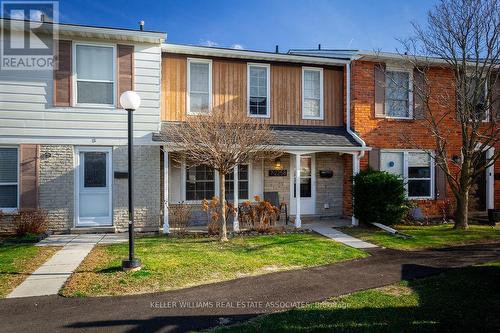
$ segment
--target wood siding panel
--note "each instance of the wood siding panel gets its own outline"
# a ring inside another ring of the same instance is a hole
[[[256,118],[260,121],[272,124],[293,125],[315,125],[342,126],[344,114],[344,77],[342,68],[324,68],[324,120],[302,120],[302,64],[271,63],[270,83],[271,89],[271,118]],[[212,108],[221,108],[226,111],[247,114],[247,61],[235,59],[212,58]],[[187,62],[188,56],[173,54],[162,54],[162,85],[161,120],[166,121],[184,121],[186,116]]]

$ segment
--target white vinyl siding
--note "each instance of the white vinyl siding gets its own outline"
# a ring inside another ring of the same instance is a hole
[[[188,59],[187,80],[187,113],[192,115],[201,114],[206,114],[210,113],[212,101],[212,64],[211,60],[199,59]]]
[[[319,68],[302,67],[302,119],[316,119],[323,120],[323,69]]]
[[[73,107],[53,107],[53,90],[54,84],[52,71],[0,71],[0,144],[15,144],[19,142],[41,144],[48,144],[52,143],[114,145],[126,144],[127,132],[127,113],[115,107],[89,107],[77,105]],[[142,99],[140,109],[134,112],[134,138],[136,144],[147,144],[151,142],[151,133],[157,131],[160,121],[160,92],[161,50],[159,45],[146,43],[136,43],[134,47],[134,89]]]
[[[4,212],[10,212],[14,211],[18,208],[19,188],[19,172],[18,168],[19,164],[18,149],[17,147],[0,147],[0,210]]]
[[[254,117],[270,117],[270,65],[264,64],[248,64],[247,69],[248,104],[247,102],[248,115]]]
[[[386,72],[385,97],[385,104],[386,116],[392,118],[401,118],[403,119],[412,118],[413,112],[413,96],[411,88],[413,84],[412,70],[394,69],[388,68]]]
[[[380,170],[394,174],[400,177],[404,180],[408,198],[413,199],[432,199],[434,196],[434,169],[431,156],[428,153],[420,151],[381,151],[380,156]]]
[[[73,55],[74,55],[74,77],[75,81],[74,86],[75,96],[74,105],[97,106],[113,106],[115,103],[115,81],[116,59],[116,51],[115,46],[111,45],[75,44]]]

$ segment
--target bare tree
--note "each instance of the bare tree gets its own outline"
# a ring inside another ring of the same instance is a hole
[[[221,241],[227,241],[225,183],[226,175],[232,172],[235,166],[248,161],[261,158],[273,158],[281,154],[276,145],[276,138],[269,126],[241,112],[228,112],[222,109],[214,109],[207,115],[189,116],[185,122],[179,123],[175,126],[168,126],[164,134],[166,141],[175,142],[176,147],[181,153],[177,155],[185,159],[189,166],[205,165],[218,171],[219,175],[220,223],[221,221],[220,236]]]
[[[403,59],[414,66],[421,83],[416,82],[412,88],[415,97],[422,106],[422,112],[417,115],[435,141],[434,159],[436,163],[445,173],[447,182],[456,200],[455,217],[455,229],[468,229],[469,194],[477,178],[500,157],[499,137],[499,65],[500,47],[499,43],[500,29],[500,8],[498,0],[442,0],[428,13],[426,27],[413,23],[415,37],[401,41],[404,48]],[[452,79],[448,87],[438,86],[428,77],[429,69],[439,67],[452,72]],[[456,140],[459,135],[460,150],[458,154],[451,143]],[[495,152],[484,158],[486,150],[495,147]],[[410,135],[404,136],[411,141]]]

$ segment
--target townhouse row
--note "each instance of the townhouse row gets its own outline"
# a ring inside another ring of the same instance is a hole
[[[134,89],[142,99],[141,107],[134,113],[135,216],[137,229],[144,231],[168,230],[169,208],[182,202],[199,207],[202,199],[218,194],[218,174],[206,166],[191,167],[172,155],[181,154],[165,134],[167,127],[177,126],[191,115],[206,114],[215,109],[242,113],[270,125],[284,154],[275,160],[253,161],[238,166],[226,181],[226,194],[229,201],[240,202],[277,192],[280,202],[287,202],[293,222],[299,227],[303,217],[352,217],[352,175],[367,167],[393,172],[405,178],[409,198],[415,200],[426,215],[438,215],[444,201],[451,197],[443,175],[426,153],[418,150],[402,137],[402,132],[425,148],[433,149],[433,139],[427,135],[418,115],[421,107],[411,88],[418,77],[412,68],[403,66],[399,55],[337,50],[290,50],[287,54],[168,44],[165,33],[61,24],[58,30],[58,50],[55,70],[24,71],[0,70],[0,209],[5,214],[0,223],[0,232],[12,232],[12,214],[23,208],[40,208],[48,211],[51,230],[56,232],[89,231],[124,231],[127,227],[127,118],[118,101],[121,92]],[[500,173],[500,163],[495,163],[480,180],[475,193],[478,211],[500,206],[500,183],[494,175]],[[439,65],[429,71],[430,82],[440,89],[451,91],[452,74]],[[192,224],[206,224],[206,215],[196,207],[190,219]],[[409,87],[404,95],[391,82]],[[459,154],[459,139],[449,143]],[[450,130],[456,126],[456,120],[449,119]],[[386,71],[380,74],[381,63]]]

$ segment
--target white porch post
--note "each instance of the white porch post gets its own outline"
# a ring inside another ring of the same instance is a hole
[[[233,198],[233,202],[235,210],[233,222],[233,231],[238,232],[239,232],[238,208],[239,194],[238,181],[239,183],[238,165],[236,165],[233,170],[234,177],[233,180],[234,191]]]
[[[352,166],[353,176],[356,176],[360,171],[360,161],[359,154],[357,153],[353,153],[352,156],[353,160],[352,162]],[[359,225],[359,221],[356,217],[355,219],[354,212],[352,216],[352,220],[351,224],[354,226],[355,226]],[[354,208],[354,197],[352,202],[353,206],[353,210]]]
[[[300,166],[301,154],[296,153],[298,154],[294,155],[296,156],[295,178],[295,182],[296,204],[296,208],[295,227],[300,229],[301,225],[300,208],[300,197],[301,199],[300,190]],[[293,189],[290,190],[293,191]]]
[[[163,174],[164,181],[163,182],[163,199],[164,197],[163,204],[163,209],[164,213],[163,220],[163,232],[164,234],[169,233],[169,218],[168,195],[168,190],[169,168],[169,154],[165,147],[163,147],[163,163],[164,167]]]

